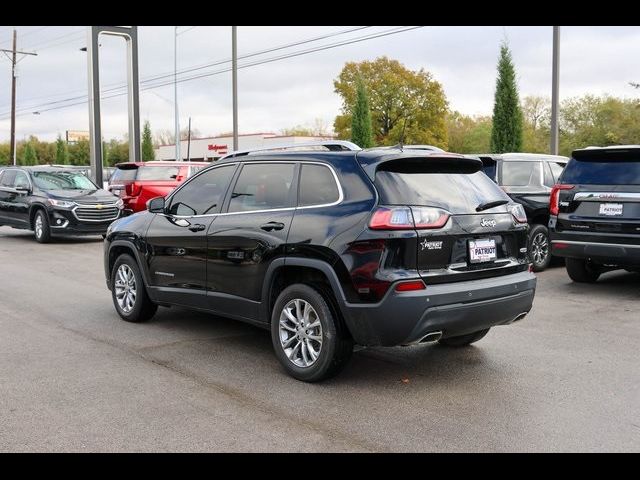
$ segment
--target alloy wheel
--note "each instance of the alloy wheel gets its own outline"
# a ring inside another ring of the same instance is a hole
[[[38,214],[35,219],[35,234],[37,238],[41,238],[43,233],[43,223],[42,216]]]
[[[531,252],[533,260],[536,265],[542,265],[546,260],[549,254],[549,246],[547,237],[543,233],[539,233],[535,235],[532,241],[531,248]]]
[[[281,346],[290,362],[299,367],[307,368],[313,365],[319,357],[322,348],[323,338],[322,326],[318,314],[310,303],[302,299],[293,299],[284,306],[279,319],[279,335]]]
[[[115,293],[116,299],[120,308],[123,312],[128,314],[134,308],[137,294],[135,276],[131,268],[125,264],[121,264],[116,272],[115,285]]]

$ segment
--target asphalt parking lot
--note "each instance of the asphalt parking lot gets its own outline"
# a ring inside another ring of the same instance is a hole
[[[161,308],[152,322],[137,325],[119,320],[104,282],[101,238],[65,239],[44,246],[35,242],[31,233],[0,226],[0,451],[636,451],[640,450],[640,275],[623,272],[609,272],[595,285],[573,284],[559,266],[538,275],[538,290],[532,313],[516,325],[494,328],[485,339],[464,350],[433,346],[359,349],[342,375],[322,384],[304,384],[286,376],[273,355],[268,332],[230,320],[176,308]]]

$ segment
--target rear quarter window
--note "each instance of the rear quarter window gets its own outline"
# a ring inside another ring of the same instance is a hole
[[[138,168],[130,168],[126,169],[116,168],[116,169],[111,176],[109,180],[110,182],[129,181],[135,180]]]
[[[505,186],[516,186],[539,185],[541,177],[541,162],[535,161],[504,161],[502,164],[502,180],[501,184]]]
[[[168,166],[145,166],[138,167],[136,180],[167,181],[176,180],[180,172],[180,167]]]

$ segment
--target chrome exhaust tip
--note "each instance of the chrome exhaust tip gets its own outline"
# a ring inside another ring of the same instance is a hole
[[[529,312],[523,312],[519,314],[509,323],[513,323],[523,319],[527,314]]]
[[[416,340],[406,344],[403,344],[403,346],[410,346],[419,344],[424,343],[430,343],[437,342],[442,336],[442,331],[433,331],[435,332],[430,332]]]

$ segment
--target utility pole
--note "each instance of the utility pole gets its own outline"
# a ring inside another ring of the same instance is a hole
[[[239,149],[238,144],[238,110],[237,87],[237,27],[232,25],[232,85],[233,107],[233,150],[236,151]]]
[[[15,29],[13,31],[13,46],[12,50],[0,49],[10,60],[12,64],[12,77],[11,122],[10,145],[10,155],[13,165],[16,165],[16,154],[15,131],[16,98],[16,76],[15,71],[17,62],[16,58],[17,54],[37,56],[36,53],[17,51],[17,33]],[[11,57],[9,57],[8,53],[12,53]]]
[[[552,66],[552,94],[551,117],[550,148],[550,153],[557,156],[559,148],[559,129],[558,125],[559,105],[559,54],[560,26],[553,26],[553,43]]]
[[[174,100],[175,122],[175,161],[182,161],[181,150],[181,146],[180,131],[179,122],[178,99],[177,74],[177,46],[178,26],[174,26]]]

